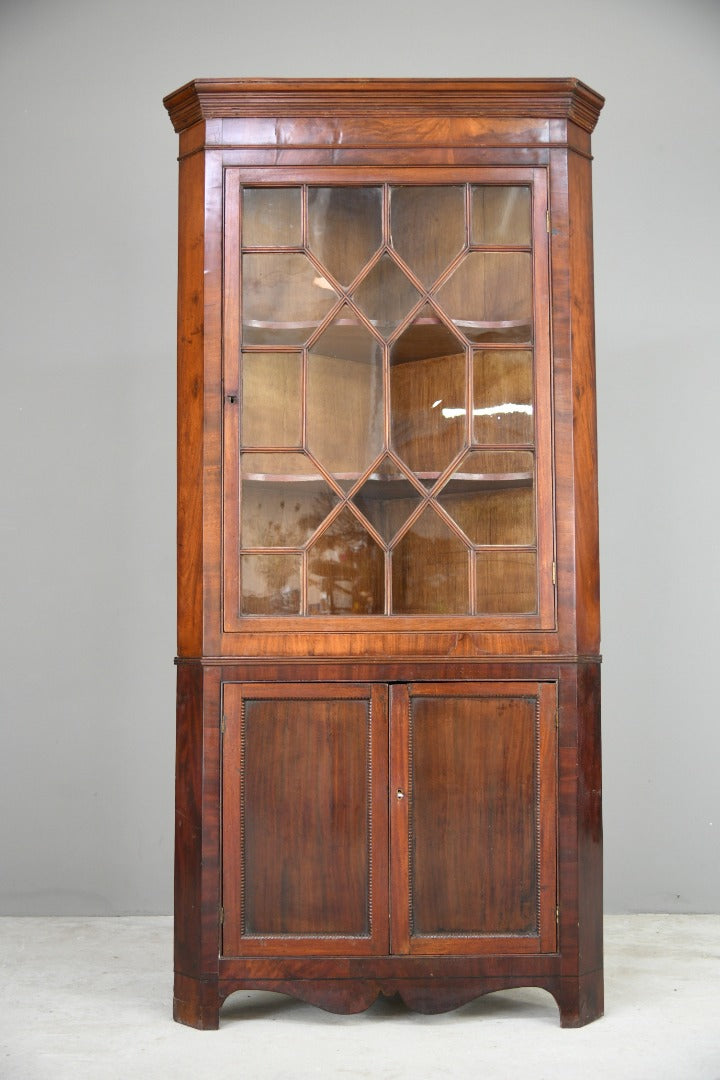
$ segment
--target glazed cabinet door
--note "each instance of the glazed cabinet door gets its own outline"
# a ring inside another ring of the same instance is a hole
[[[446,169],[439,173],[397,167],[362,182],[338,183],[342,170],[227,170],[225,191],[223,343],[223,561],[224,629],[226,633],[425,630],[430,619],[434,630],[554,628],[547,193],[545,169]]]
[[[399,684],[391,688],[391,816],[392,952],[422,954],[534,953],[556,950],[557,783],[556,686],[552,683],[507,683]]]
[[[295,684],[225,684],[223,690],[222,902],[223,906],[222,955],[339,955],[388,953],[387,855],[388,851],[387,772],[388,756],[388,688],[383,685]]]

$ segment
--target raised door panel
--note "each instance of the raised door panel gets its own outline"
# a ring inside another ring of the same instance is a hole
[[[223,744],[223,955],[304,954],[372,954],[387,951],[387,687],[377,686],[225,684],[223,690],[224,739]]]
[[[556,818],[557,812],[556,685],[532,683],[456,684],[393,686],[392,725],[392,797],[393,951],[399,953],[520,953],[553,951],[556,944]]]

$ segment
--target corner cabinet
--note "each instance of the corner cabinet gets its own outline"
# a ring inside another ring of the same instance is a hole
[[[604,100],[576,79],[546,80],[197,80],[164,101],[180,139],[178,379],[178,635],[175,1018],[196,1027],[217,1027],[221,1003],[231,992],[249,987],[280,991],[338,1012],[362,1011],[381,994],[400,994],[410,1008],[437,1013],[499,988],[539,985],[555,996],[564,1026],[580,1026],[603,1013],[598,574],[590,166],[590,135]]]

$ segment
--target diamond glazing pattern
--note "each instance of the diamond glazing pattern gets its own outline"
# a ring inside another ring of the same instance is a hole
[[[527,185],[363,185],[298,186],[244,189],[241,263],[243,387],[240,484],[241,613],[245,614],[354,615],[456,615],[502,610],[534,610],[537,567],[534,499],[531,194]],[[515,584],[507,597],[492,576],[513,567]]]

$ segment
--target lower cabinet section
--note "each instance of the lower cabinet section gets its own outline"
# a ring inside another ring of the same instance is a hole
[[[425,1012],[444,1011],[490,991],[516,986],[543,986],[556,997],[564,1026],[582,1025],[602,1014],[602,909],[598,665],[493,667],[488,678],[396,682],[297,680],[243,679],[240,668],[185,665],[178,672],[178,759],[176,845],[175,1017],[197,1027],[217,1027],[220,1002],[234,990],[256,987],[291,994],[336,1012],[366,1009],[378,995],[399,993],[410,1007]]]
[[[444,683],[378,685],[225,683],[223,687],[222,802],[222,956],[527,953],[552,952],[556,944],[557,755],[555,684],[517,682],[474,684]]]

